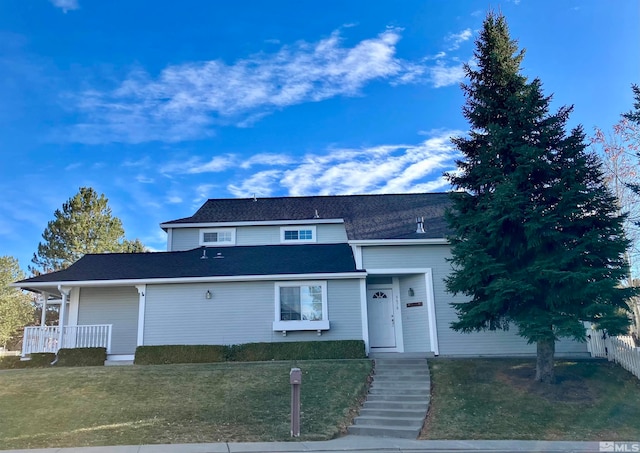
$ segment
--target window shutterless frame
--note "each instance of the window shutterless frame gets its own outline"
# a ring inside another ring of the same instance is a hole
[[[328,330],[330,325],[328,316],[327,293],[327,281],[292,281],[290,282],[276,282],[274,295],[275,299],[275,315],[273,325],[273,331]]]
[[[199,245],[221,246],[235,245],[236,241],[236,228],[210,228],[208,229],[199,229]]]
[[[280,228],[280,243],[312,243],[317,242],[316,232],[316,228],[315,224],[310,226],[288,226]]]

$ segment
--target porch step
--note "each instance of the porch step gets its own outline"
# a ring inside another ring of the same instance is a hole
[[[131,360],[106,360],[104,364],[106,366],[124,366],[133,365],[135,361]]]
[[[375,360],[375,369],[371,386],[365,402],[358,415],[354,420],[354,424],[348,428],[349,434],[378,437],[417,438],[423,425],[428,409],[430,398],[430,376],[426,359],[385,358]]]
[[[385,437],[400,438],[415,439],[418,437],[420,430],[412,427],[386,426],[381,425],[379,426],[354,425],[348,428],[349,434],[356,435],[378,437]]]

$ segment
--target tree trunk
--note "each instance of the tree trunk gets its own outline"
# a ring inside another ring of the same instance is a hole
[[[537,341],[537,350],[536,373],[535,381],[551,384],[555,382],[554,363],[555,343],[555,339],[553,337],[549,338],[541,339]]]

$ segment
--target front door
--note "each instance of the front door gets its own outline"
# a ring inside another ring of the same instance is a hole
[[[394,312],[393,293],[390,287],[383,289],[371,289],[367,290],[367,295],[369,334],[370,347],[375,348],[396,348],[396,337]]]

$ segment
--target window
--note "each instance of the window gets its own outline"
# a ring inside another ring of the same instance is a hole
[[[327,283],[323,281],[308,281],[304,282],[280,282],[275,284],[276,310],[273,330],[285,331],[292,330],[325,330],[329,329],[327,306]]]
[[[231,228],[225,229],[204,229],[200,230],[200,245],[235,245],[235,229]]]
[[[281,227],[281,242],[285,243],[294,242],[316,242],[316,226],[310,226],[308,227]]]

